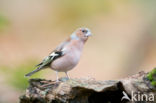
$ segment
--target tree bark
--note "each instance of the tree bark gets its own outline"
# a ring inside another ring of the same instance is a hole
[[[149,96],[153,95],[156,96],[156,90],[155,86],[151,85],[151,81],[146,77],[148,73],[142,72],[140,72],[135,75],[133,75],[129,77],[118,80],[98,81],[92,78],[87,78],[75,79],[65,80],[68,78],[62,78],[61,77],[60,82],[50,81],[52,80],[38,79],[30,79],[29,82],[29,86],[26,91],[25,95],[20,96],[20,103],[156,103],[156,99],[155,97],[153,98]],[[147,99],[146,96],[142,97],[145,93],[147,96]],[[140,98],[137,97],[141,96],[140,97]]]

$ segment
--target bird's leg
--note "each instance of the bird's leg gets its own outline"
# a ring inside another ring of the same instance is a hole
[[[59,82],[58,71],[56,71],[56,82]]]
[[[65,73],[68,78],[69,80],[70,78],[67,73],[66,71]]]
[[[60,83],[59,82],[58,71],[56,71],[56,82],[55,81],[51,82],[47,81],[42,82],[42,83],[46,83],[40,87],[46,87],[56,83]]]

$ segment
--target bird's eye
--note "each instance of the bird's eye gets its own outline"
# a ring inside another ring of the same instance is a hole
[[[85,31],[86,30],[82,30],[83,34]]]
[[[89,31],[85,30],[82,30],[83,33],[87,33]]]

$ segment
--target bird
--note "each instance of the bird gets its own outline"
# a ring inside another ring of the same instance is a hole
[[[46,68],[50,68],[56,72],[56,79],[57,83],[59,81],[58,72],[64,72],[69,80],[70,78],[67,72],[74,68],[78,63],[80,59],[83,49],[84,45],[88,39],[92,34],[90,30],[91,29],[85,28],[78,28],[64,41],[59,45],[46,57],[42,60],[42,62],[36,65],[36,69],[29,73],[25,75],[25,77],[29,77],[35,73]]]

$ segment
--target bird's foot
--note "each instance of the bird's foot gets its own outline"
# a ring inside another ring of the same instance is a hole
[[[70,80],[71,79],[67,77],[63,77],[59,79],[62,83],[63,82]]]

